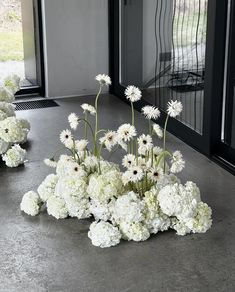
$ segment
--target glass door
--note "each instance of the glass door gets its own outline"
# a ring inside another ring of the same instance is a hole
[[[224,66],[226,35],[227,15],[228,8],[227,1],[211,0],[110,0],[109,14],[110,18],[110,72],[113,82],[111,92],[125,101],[124,90],[127,85],[135,85],[141,88],[143,95],[142,100],[134,105],[139,111],[143,105],[149,104],[157,106],[161,111],[160,124],[163,124],[166,114],[166,107],[169,100],[180,100],[184,106],[184,110],[180,118],[169,120],[169,131],[190,145],[206,155],[212,157],[218,149],[218,143],[221,139],[222,110],[224,81]]]

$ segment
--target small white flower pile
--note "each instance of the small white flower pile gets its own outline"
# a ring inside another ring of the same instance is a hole
[[[140,100],[142,94],[140,90],[134,86],[129,86],[125,92],[127,99],[131,102],[132,114],[132,122],[123,124],[116,130],[99,130],[98,115],[98,100],[103,86],[107,86],[111,84],[109,76],[99,74],[96,78],[100,85],[99,91],[96,97],[95,106],[87,104],[82,105],[84,116],[80,117],[74,113],[70,114],[68,118],[70,129],[63,130],[60,135],[60,140],[70,154],[62,154],[57,162],[54,157],[44,161],[48,166],[55,169],[55,173],[48,175],[35,192],[31,191],[24,195],[21,205],[21,210],[30,215],[34,216],[39,213],[42,205],[46,206],[48,214],[58,219],[73,217],[80,219],[92,217],[96,220],[91,224],[88,234],[92,244],[103,248],[117,245],[121,240],[146,241],[151,235],[171,229],[175,229],[178,235],[185,235],[189,233],[204,233],[210,228],[212,223],[210,207],[201,201],[200,191],[195,183],[188,181],[183,186],[176,174],[182,171],[185,166],[185,162],[180,151],[171,152],[166,149],[166,132],[168,119],[177,117],[182,112],[182,104],[178,101],[172,101],[168,103],[167,116],[163,131],[159,124],[152,124],[151,120],[159,118],[160,112],[158,108],[150,106],[143,107],[142,112],[149,124],[149,134],[139,134],[135,126],[134,108],[133,103]],[[119,149],[126,152],[121,161],[125,171],[121,171],[119,166],[102,158],[102,152],[104,148],[112,154]],[[79,140],[75,136],[75,132],[80,125],[84,125],[84,138]],[[162,148],[154,145],[154,135],[159,139],[163,139]],[[90,122],[92,116],[96,117],[94,130]],[[89,147],[88,138],[88,132],[92,138],[92,147]]]
[[[17,75],[13,75],[6,78],[1,82],[0,87],[0,154],[1,158],[5,163],[9,167],[16,167],[25,162],[26,152],[19,144],[24,144],[27,140],[27,136],[30,129],[30,125],[28,121],[24,119],[20,119],[16,118],[15,111],[15,107],[12,103],[14,102],[15,98],[15,94],[20,88],[20,79]]]

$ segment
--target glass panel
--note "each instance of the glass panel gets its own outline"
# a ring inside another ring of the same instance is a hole
[[[132,84],[142,87],[144,99],[149,102],[165,110],[167,103],[170,99],[176,99],[181,100],[184,106],[184,111],[180,119],[180,121],[197,132],[202,133],[203,121],[203,109],[204,87],[206,35],[207,9],[208,0],[149,0],[145,1],[141,0],[126,0],[120,2],[120,38],[121,42],[120,47],[120,83],[125,86]]]
[[[36,57],[35,48],[34,21],[33,0],[0,0],[0,77],[2,78],[13,73],[19,75],[22,80],[22,87],[28,86],[37,85],[36,70]]]

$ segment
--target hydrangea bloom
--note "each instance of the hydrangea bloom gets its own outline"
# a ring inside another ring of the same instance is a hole
[[[107,222],[101,221],[99,222],[93,222],[90,226],[89,233],[88,231],[88,236],[91,240],[93,245],[98,246],[102,248],[110,247],[119,244],[121,238],[121,234],[117,227],[115,227],[111,224]]]
[[[65,200],[61,198],[55,196],[51,196],[47,201],[46,206],[47,204],[47,210],[48,214],[56,218],[57,219],[62,219],[67,217],[68,215],[68,210],[66,206]]]
[[[55,188],[58,181],[58,176],[54,174],[49,174],[40,185],[37,190],[40,197],[43,202],[46,202],[51,196],[55,195]]]
[[[24,163],[25,161],[26,155],[26,151],[19,146],[21,145],[17,145],[17,144],[13,146],[3,155],[2,156],[2,160],[5,161],[6,165],[9,167],[16,167]]]
[[[27,214],[32,216],[36,216],[39,212],[40,208],[40,201],[41,203],[39,196],[36,192],[30,191],[23,196],[20,206],[21,210],[25,212]]]

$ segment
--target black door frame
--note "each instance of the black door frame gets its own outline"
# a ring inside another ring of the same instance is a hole
[[[38,85],[35,86],[23,87],[16,93],[17,98],[18,97],[28,97],[29,95],[36,96],[44,97],[45,95],[45,83],[44,52],[43,37],[42,4],[42,0],[33,0],[33,5],[34,23],[35,36],[36,58],[36,65],[37,71]]]
[[[224,68],[226,35],[227,15],[227,10],[228,0],[208,0],[208,7],[207,30],[205,83],[203,117],[203,133],[202,135],[194,131],[179,121],[174,119],[170,119],[168,128],[169,132],[173,134],[189,145],[213,160],[220,163],[230,171],[235,173],[235,169],[232,168],[230,164],[226,164],[223,159],[220,159],[218,141],[221,141],[222,112],[223,98]],[[112,79],[112,85],[110,88],[110,92],[129,104],[124,95],[125,88],[119,84],[119,0],[109,0],[109,65],[110,75]],[[149,104],[144,100],[135,103],[135,108],[140,111],[143,106]],[[166,115],[165,111],[161,111],[161,117],[158,121],[159,124],[163,125]],[[125,2],[127,0],[120,0]]]

